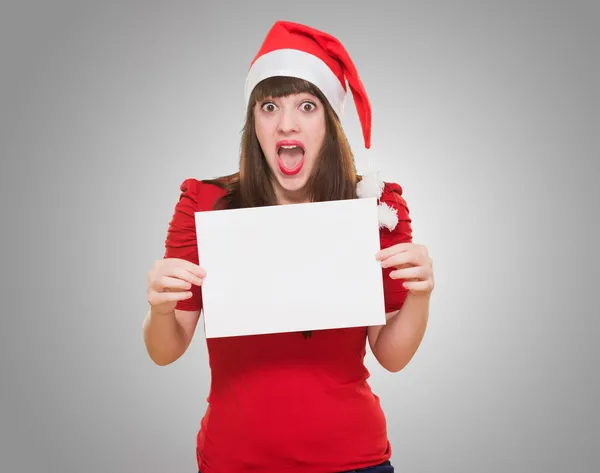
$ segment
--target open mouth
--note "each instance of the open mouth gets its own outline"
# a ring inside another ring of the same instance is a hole
[[[288,140],[284,141],[277,142],[277,150],[279,167],[282,172],[287,175],[294,175],[301,171],[304,161],[304,155],[305,151],[304,146],[301,142]]]

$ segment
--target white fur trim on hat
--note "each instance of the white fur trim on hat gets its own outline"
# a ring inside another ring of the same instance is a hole
[[[250,95],[257,84],[264,79],[275,76],[290,76],[300,78],[311,82],[321,90],[340,119],[342,118],[347,94],[341,82],[325,62],[316,56],[303,51],[292,49],[278,49],[265,54],[257,59],[251,67],[247,75],[245,86],[245,99],[247,103]]]

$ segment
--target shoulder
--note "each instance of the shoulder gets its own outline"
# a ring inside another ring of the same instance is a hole
[[[400,184],[395,182],[383,182],[383,187],[381,195],[379,199],[383,211],[388,213],[393,216],[390,227],[394,225],[394,229],[390,228],[392,232],[401,222],[410,223],[411,221],[410,213],[408,205],[404,195],[404,190]]]
[[[406,212],[408,213],[408,206],[404,196],[404,191],[401,185],[397,183],[393,182],[384,182],[381,196],[380,201],[385,203],[390,206],[399,211]]]
[[[371,198],[376,197],[378,200],[378,215],[379,225],[382,235],[399,232],[398,226],[403,226],[406,231],[406,224],[410,224],[409,209],[406,201],[404,197],[404,192],[402,187],[399,183],[381,180],[376,173],[370,173],[363,176],[358,176],[357,191],[358,198]]]
[[[404,191],[401,185],[397,182],[383,181],[374,173],[370,173],[362,176],[358,176],[357,191],[358,198],[369,197],[377,197],[379,202],[399,211],[409,210],[404,197]]]
[[[196,211],[208,210],[212,209],[216,201],[227,193],[226,185],[227,183],[227,177],[214,179],[199,179],[192,177],[188,177],[181,182],[179,186],[180,195],[179,198],[180,202],[186,200],[194,207]]]
[[[384,182],[379,205],[380,235],[382,240],[387,246],[393,242],[408,241],[412,240],[412,219],[410,215],[409,207],[405,198],[404,191],[401,185],[395,182]]]
[[[167,254],[173,255],[174,248],[181,248],[195,245],[195,213],[204,211],[213,210],[218,199],[227,193],[225,188],[215,182],[189,177],[181,182],[179,186],[179,195],[170,222],[166,242],[168,250]]]

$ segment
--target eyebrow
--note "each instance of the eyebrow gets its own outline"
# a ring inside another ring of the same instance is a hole
[[[301,92],[296,94],[289,94],[292,95],[297,95],[299,101],[304,101],[309,100],[313,101],[317,104],[323,104],[318,97],[308,92]],[[285,98],[285,96],[280,96],[276,97],[268,96],[256,101],[257,104],[263,104],[267,102],[274,102]]]

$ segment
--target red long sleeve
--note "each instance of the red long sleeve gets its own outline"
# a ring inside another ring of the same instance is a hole
[[[188,178],[180,186],[180,195],[170,222],[166,237],[164,257],[184,259],[200,265],[197,244],[194,212],[211,210],[217,198],[224,195],[225,191],[217,186],[205,184],[193,178]],[[189,299],[177,302],[176,309],[192,311],[202,309],[202,292],[200,286],[192,285],[193,296]]]
[[[380,230],[380,240],[382,249],[401,243],[407,243],[412,242],[412,233],[411,220],[408,207],[403,195],[403,190],[400,185],[393,183],[386,183],[383,193],[380,200],[397,211],[398,218],[398,222],[395,228],[391,231],[385,228]],[[391,279],[389,275],[393,268],[383,268],[383,277],[385,308],[387,313],[395,311],[400,309],[405,301],[408,290],[402,286],[404,279]]]

